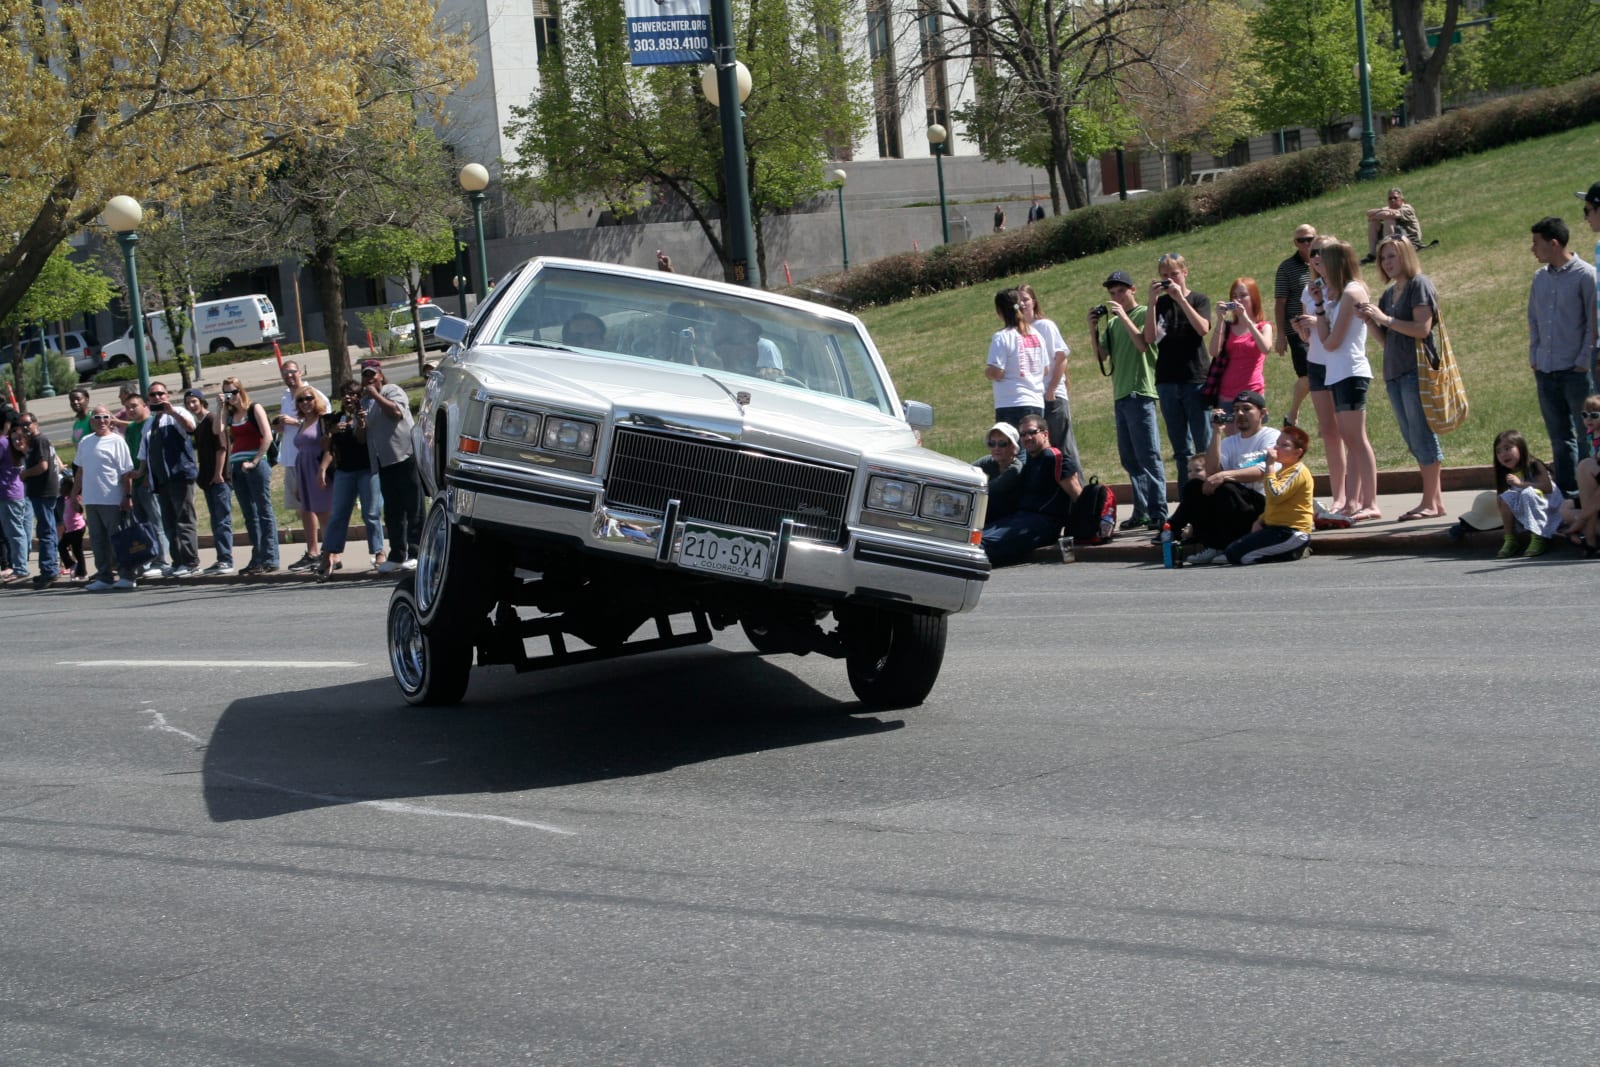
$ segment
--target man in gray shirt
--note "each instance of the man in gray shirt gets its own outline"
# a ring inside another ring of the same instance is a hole
[[[392,573],[399,570],[414,570],[424,514],[423,490],[413,454],[412,429],[413,423],[408,395],[397,385],[386,382],[380,361],[370,358],[362,362],[362,405],[358,418],[358,436],[364,437],[373,468],[377,472],[383,501],[383,519],[389,544],[389,557],[378,567],[379,573]]]
[[[1559,217],[1545,217],[1532,227],[1532,254],[1542,265],[1533,277],[1528,306],[1530,343],[1529,362],[1535,374],[1541,411],[1551,440],[1553,477],[1563,492],[1575,492],[1577,463],[1588,454],[1587,435],[1580,422],[1584,399],[1594,391],[1594,352],[1597,334],[1596,269],[1568,250],[1569,228]]]

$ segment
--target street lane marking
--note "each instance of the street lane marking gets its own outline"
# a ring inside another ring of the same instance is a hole
[[[147,710],[143,713],[153,716],[153,721],[147,725],[146,729],[173,733],[200,745],[207,744],[204,740],[192,734],[171,725],[167,722],[163,714],[157,711]]]
[[[388,812],[436,817],[456,818],[494,822],[566,836],[575,836],[575,832],[549,824],[497,815],[456,811],[405,802],[382,800],[365,800],[353,797],[315,793],[296,789],[261,780],[218,771],[210,771],[217,776],[283,793],[333,804],[365,806]]]
[[[211,668],[247,667],[304,669],[334,668],[345,669],[366,666],[362,661],[302,661],[282,660],[254,661],[237,659],[219,660],[173,659],[107,659],[103,660],[57,661],[57,666],[126,668],[154,667],[167,668],[181,668],[192,667]]]

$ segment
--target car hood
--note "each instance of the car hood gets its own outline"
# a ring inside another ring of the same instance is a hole
[[[674,429],[691,434],[703,433],[781,452],[805,451],[807,458],[855,467],[863,456],[898,468],[981,485],[982,477],[969,465],[921,447],[915,431],[901,419],[846,399],[719,371],[651,360],[592,356],[555,350],[485,345],[472,351],[468,369],[495,397],[524,398],[541,406],[566,402],[577,412],[609,415],[617,424]]]

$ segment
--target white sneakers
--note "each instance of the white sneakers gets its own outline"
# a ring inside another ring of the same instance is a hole
[[[392,559],[388,559],[377,567],[377,573],[386,575],[402,571],[414,571],[417,566],[416,559],[409,559],[402,562],[396,562]]]

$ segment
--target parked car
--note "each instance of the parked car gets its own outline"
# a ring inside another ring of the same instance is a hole
[[[64,350],[60,347],[57,334],[52,330],[46,336],[44,343],[51,352],[60,352],[71,359],[80,381],[91,379],[101,368],[101,348],[89,343],[79,331],[66,331],[63,335],[67,346]],[[36,335],[21,342],[26,359],[36,359],[40,350],[40,338]],[[9,365],[14,357],[14,349],[9,343],[0,348],[0,364]]]
[[[470,321],[442,315],[435,332],[453,346],[428,382],[414,429],[415,456],[433,505],[424,522],[417,567],[392,594],[387,617],[388,653],[403,696],[412,703],[454,703],[464,695],[471,665],[503,663],[525,670],[708,642],[716,631],[738,624],[758,651],[842,657],[852,689],[867,707],[918,705],[935,684],[943,660],[949,615],[976,607],[990,567],[978,544],[986,507],[985,479],[969,464],[921,448],[917,430],[933,425],[930,407],[901,400],[863,324],[850,314],[779,295],[681,275],[542,257],[508,274]],[[549,648],[529,654],[529,638]]]
[[[414,350],[412,335],[414,328],[410,306],[406,304],[391,311],[389,315],[387,329],[393,348],[400,351]],[[436,337],[435,330],[438,322],[443,316],[443,311],[434,303],[421,303],[417,309],[422,328],[423,348],[448,348],[448,343]]]

